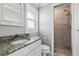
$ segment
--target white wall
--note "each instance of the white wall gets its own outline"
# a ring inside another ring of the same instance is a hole
[[[24,33],[24,27],[20,27],[16,26],[18,27],[14,26],[1,26],[0,24],[0,37],[3,36],[13,35],[18,34]]]
[[[73,50],[73,55],[78,56],[79,56],[79,3],[76,3],[72,4],[72,50],[73,48],[72,52]]]
[[[52,46],[53,45],[54,45],[52,40],[53,38],[53,34],[52,36],[53,32],[52,34],[53,29],[53,25],[52,27],[53,21],[53,17],[52,19],[53,15],[52,17],[53,12],[52,14],[53,11],[52,6],[53,8],[52,4],[49,4],[45,6],[40,8],[39,13],[39,27],[40,35],[43,36],[47,36],[49,38],[47,40],[43,40],[43,44],[44,43],[52,48]],[[51,45],[51,41],[52,43]],[[52,49],[52,50],[53,50],[54,49]],[[52,53],[53,53],[53,52],[52,51]]]

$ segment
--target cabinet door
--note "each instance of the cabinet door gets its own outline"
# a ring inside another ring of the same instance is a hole
[[[28,55],[31,51],[35,50],[35,48],[41,45],[41,40],[39,40],[35,42],[19,50],[14,52],[15,53],[13,53],[8,56],[23,56]]]
[[[41,45],[35,49],[30,53],[26,56],[41,56]]]

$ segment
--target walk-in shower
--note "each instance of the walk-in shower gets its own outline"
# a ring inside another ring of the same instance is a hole
[[[71,8],[70,4],[63,4],[59,6],[56,6],[54,9],[55,12],[54,13],[55,18],[54,16],[55,19],[54,20],[54,49],[55,55],[71,55]]]

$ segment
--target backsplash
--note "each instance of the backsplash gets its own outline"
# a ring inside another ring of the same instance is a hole
[[[24,26],[1,26],[0,24],[0,37],[4,36],[8,36],[18,34],[23,34],[24,32]]]
[[[29,33],[30,38],[31,37],[35,36],[39,36],[38,32],[33,32],[35,33]]]
[[[0,42],[6,41],[10,41],[11,39],[11,41],[15,39],[16,38],[25,38],[29,37],[29,36],[28,32],[27,34],[19,34],[7,36],[0,37]]]
[[[16,38],[25,38],[25,39],[29,37],[38,36],[39,36],[38,33],[39,32],[34,32],[36,33],[29,33],[19,34],[7,36],[4,36],[0,37],[0,42],[2,42],[2,40],[7,41],[14,40]]]

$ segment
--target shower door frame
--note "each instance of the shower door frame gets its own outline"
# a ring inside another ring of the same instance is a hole
[[[73,36],[74,34],[73,29],[74,31],[74,26],[73,13],[73,3],[70,3],[71,7],[70,5],[71,9],[71,48],[72,52],[71,50],[71,55],[74,56],[74,51],[75,53],[74,49],[75,51],[74,47],[74,43],[73,45],[74,41]],[[60,6],[64,4],[67,4],[65,3],[59,3],[57,4],[53,4],[52,7],[53,12],[52,13],[52,19],[53,17],[52,24],[53,22],[52,31],[52,36],[53,34],[52,39],[51,46],[52,46],[51,49],[53,53],[50,54],[54,55],[54,25],[55,16],[54,9],[56,6]],[[52,45],[52,44],[53,44],[53,45]]]

